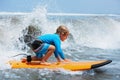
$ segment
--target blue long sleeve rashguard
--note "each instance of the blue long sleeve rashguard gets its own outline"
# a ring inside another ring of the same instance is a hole
[[[55,50],[54,52],[56,59],[59,55],[62,59],[66,59],[65,58],[64,54],[61,48],[61,42],[60,38],[58,34],[47,34],[43,35],[36,37],[44,43],[46,43],[51,44],[55,46]]]

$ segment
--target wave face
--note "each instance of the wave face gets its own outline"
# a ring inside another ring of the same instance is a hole
[[[19,40],[18,39],[23,36],[26,35],[28,30],[24,31],[30,26],[33,26],[33,28],[37,28],[39,32],[39,30],[43,33],[54,33],[57,27],[62,24],[66,25],[69,29],[72,36],[72,38],[71,39],[75,41],[76,44],[83,46],[99,48],[110,49],[114,49],[119,48],[120,38],[119,36],[120,32],[120,26],[119,28],[120,22],[120,16],[115,15],[115,16],[104,15],[88,14],[89,15],[83,14],[80,15],[76,14],[61,14],[47,13],[46,10],[42,9],[43,10],[39,9],[31,13],[14,13],[14,15],[10,15],[13,13],[5,13],[0,15],[0,20],[1,18],[0,25],[0,31],[1,29],[0,35],[1,39],[0,42],[3,44],[0,44],[0,45],[5,44],[4,46],[10,46],[10,48],[15,46],[16,45],[16,40],[18,40],[17,42],[19,42]],[[24,46],[26,45],[24,44],[23,44]],[[19,45],[20,43],[17,45]],[[13,38],[15,39],[12,39]]]
[[[109,15],[104,15],[88,14],[89,15],[84,14],[80,15],[76,14],[60,14],[60,15],[52,13],[47,13],[46,9],[44,8],[41,9],[41,8],[29,13],[7,13],[9,14],[5,13],[0,15],[0,50],[2,54],[9,55],[7,54],[6,54],[6,50],[8,51],[12,51],[16,53],[15,51],[19,52],[20,51],[28,52],[29,48],[26,44],[30,42],[31,41],[31,37],[35,37],[42,34],[49,33],[55,33],[56,28],[60,25],[62,24],[67,26],[68,27],[70,31],[70,35],[68,39],[63,45],[63,47],[67,47],[72,45],[74,46],[78,45],[80,46],[84,46],[92,48],[109,49],[119,49],[120,47],[120,24],[120,17],[119,15],[111,16],[108,14]],[[0,55],[2,55],[1,53]]]

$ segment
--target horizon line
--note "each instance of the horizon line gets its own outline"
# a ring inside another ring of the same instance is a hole
[[[45,13],[46,15],[53,16],[120,16],[120,14],[108,14],[94,13]],[[0,15],[25,15],[32,14],[32,12],[0,12]],[[43,12],[43,14],[44,14],[44,13]]]

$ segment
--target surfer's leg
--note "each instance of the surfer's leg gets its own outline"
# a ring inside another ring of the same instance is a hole
[[[46,62],[50,56],[54,53],[55,49],[56,48],[52,45],[50,45],[46,54],[45,53],[45,57],[44,55],[41,61],[42,62]]]
[[[35,61],[41,61],[43,59],[41,58],[37,58],[36,56],[32,56],[32,60]]]

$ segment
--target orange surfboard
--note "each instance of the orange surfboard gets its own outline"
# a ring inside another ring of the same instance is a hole
[[[76,71],[87,70],[88,70],[100,67],[108,64],[112,62],[112,60],[99,60],[95,61],[85,61],[73,62],[75,61],[67,62],[59,62],[61,63],[55,62],[48,65],[43,64],[29,64],[25,62],[19,61],[9,61],[9,64],[12,66],[10,67],[14,69],[19,68],[36,68],[41,69],[45,68],[52,69],[57,69],[62,68],[66,70]],[[37,61],[35,62],[37,63]]]

